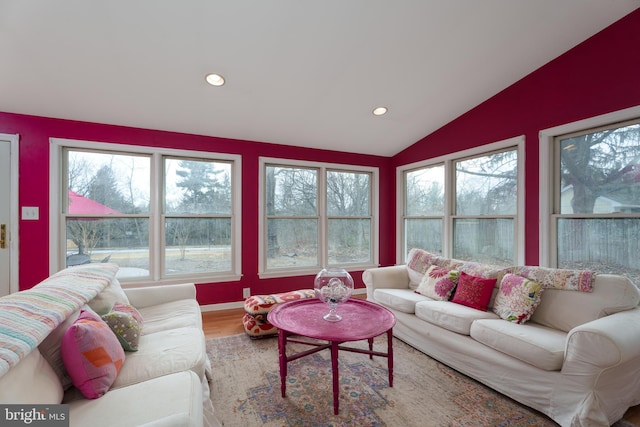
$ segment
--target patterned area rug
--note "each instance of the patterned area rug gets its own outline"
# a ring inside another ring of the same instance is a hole
[[[244,334],[207,340],[207,349],[213,369],[212,398],[217,417],[225,427],[280,426],[356,426],[423,427],[450,426],[457,427],[480,426],[535,426],[540,427],[557,425],[544,415],[524,406],[437,362],[401,341],[394,339],[394,387],[388,387],[387,358],[375,357],[371,361],[367,355],[341,351],[339,355],[340,390],[339,415],[333,415],[333,397],[329,349],[288,363],[287,398],[281,398],[278,362],[277,338],[251,340]],[[386,337],[377,337],[373,350],[386,351]],[[310,348],[299,344],[288,344],[292,352]],[[350,343],[355,347],[366,348],[367,342]]]

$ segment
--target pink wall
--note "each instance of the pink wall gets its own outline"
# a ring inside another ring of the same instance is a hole
[[[243,168],[242,173],[243,190],[242,199],[242,266],[243,278],[238,282],[201,284],[197,286],[198,299],[201,304],[212,304],[242,300],[242,288],[250,287],[253,293],[268,293],[313,286],[313,277],[297,277],[262,280],[258,279],[258,249],[257,244],[258,222],[258,156],[280,157],[303,160],[371,166],[380,168],[380,180],[385,187],[381,193],[380,258],[386,262],[393,259],[393,223],[391,217],[394,195],[388,187],[392,187],[393,175],[389,158],[375,156],[334,152],[219,138],[72,121],[5,113],[0,113],[0,133],[20,134],[20,185],[19,206],[39,206],[41,218],[37,221],[20,221],[20,260],[19,283],[20,289],[30,288],[48,276],[49,230],[49,138],[53,137],[94,141],[239,154],[242,155]],[[362,287],[361,274],[357,272],[353,274],[357,287]]]
[[[428,136],[393,157],[393,167],[494,142],[525,134],[526,144],[525,152],[526,222],[525,263],[536,266],[539,258],[538,236],[539,146],[538,134],[540,130],[634,106],[640,105],[640,57],[638,50],[640,43],[640,8],[594,36]]]

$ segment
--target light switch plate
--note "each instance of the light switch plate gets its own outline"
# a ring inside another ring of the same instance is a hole
[[[39,220],[39,207],[35,207],[23,206],[22,209],[22,220]]]

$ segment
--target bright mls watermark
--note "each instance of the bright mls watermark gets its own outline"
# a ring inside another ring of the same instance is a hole
[[[0,426],[26,426],[49,427],[69,427],[69,406],[65,404],[39,405],[19,404],[5,405],[0,405]]]

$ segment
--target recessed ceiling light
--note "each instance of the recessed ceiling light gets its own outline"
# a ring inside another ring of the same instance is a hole
[[[379,116],[386,114],[388,110],[386,107],[382,107],[382,106],[380,107],[376,107],[372,112],[374,115]]]
[[[225,81],[224,77],[218,74],[213,73],[212,74],[208,74],[205,78],[207,82],[211,85],[216,86],[220,86],[224,85]]]

